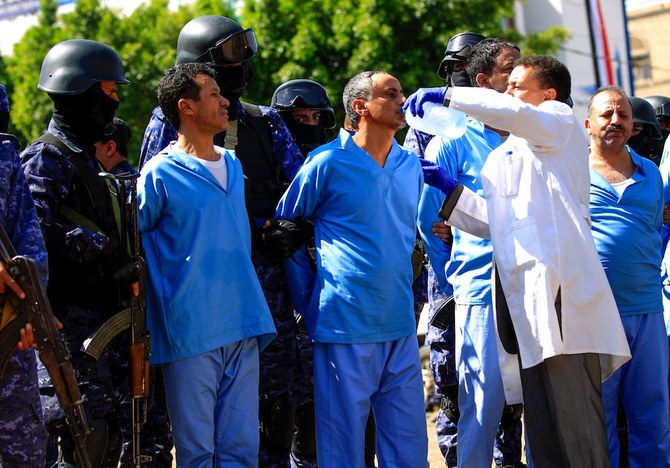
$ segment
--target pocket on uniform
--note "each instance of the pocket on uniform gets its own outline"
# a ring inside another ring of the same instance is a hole
[[[503,254],[507,261],[506,267],[511,272],[516,272],[528,269],[537,263],[541,256],[539,238],[535,221],[531,218],[527,218],[513,223],[505,234]]]
[[[520,182],[523,166],[522,155],[511,151],[506,153],[500,164],[498,174],[498,186],[502,197],[507,198],[513,198],[518,196]]]

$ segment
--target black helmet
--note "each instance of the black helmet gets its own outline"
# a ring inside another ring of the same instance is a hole
[[[670,122],[670,98],[665,96],[655,95],[643,98],[650,103],[655,110],[656,116],[659,121]]]
[[[103,81],[111,81],[121,84],[130,84],[125,76],[123,66],[119,55],[110,47],[97,41],[82,39],[67,40],[55,45],[46,55],[42,64],[38,86],[38,89],[54,95],[74,95],[83,93],[94,84]]]
[[[472,47],[484,39],[486,38],[481,34],[470,32],[463,32],[452,37],[449,41],[442,60],[439,66],[437,73],[441,79],[446,80],[449,74],[449,70],[450,62],[457,61],[465,62],[470,54]]]
[[[188,22],[181,30],[178,38],[177,49],[176,65],[185,63],[198,62],[206,63],[212,66],[223,65],[229,63],[243,63],[254,57],[258,51],[256,39],[253,29],[244,29],[235,21],[223,16],[206,15],[194,19]]]
[[[271,100],[271,106],[280,112],[290,111],[296,109],[316,109],[321,111],[322,122],[325,128],[329,129],[335,127],[335,114],[328,97],[326,91],[323,86],[314,81],[306,79],[298,79],[288,81],[280,85],[275,91]]]
[[[627,98],[631,104],[633,115],[633,122],[642,124],[649,129],[646,133],[653,139],[659,139],[663,137],[661,129],[656,117],[656,113],[652,105],[642,98],[632,96]]]

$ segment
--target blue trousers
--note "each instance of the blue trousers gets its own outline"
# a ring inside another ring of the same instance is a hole
[[[455,316],[456,328],[456,359],[459,382],[459,403],[460,417],[458,423],[458,467],[483,467],[491,465],[493,457],[493,446],[505,403],[504,390],[499,366],[493,308],[489,305],[477,305],[457,304]]]
[[[665,326],[666,333],[668,341],[670,348],[670,284],[666,284],[667,278],[663,283],[663,293],[662,297],[663,303],[663,311]],[[669,396],[670,396],[670,367],[668,370]]]
[[[203,354],[162,365],[164,379],[166,399],[175,442],[177,467],[257,467],[259,445],[258,406],[259,364],[258,342],[255,337],[233,343]]]
[[[380,467],[425,467],[427,463],[427,434],[423,396],[423,388],[417,337],[412,335],[398,340],[380,343],[356,344],[314,343],[314,367],[317,449],[318,464],[320,468],[338,468],[344,466],[355,468],[364,467],[364,434],[369,412],[372,407],[377,427],[377,457]]]
[[[619,394],[621,395],[626,416],[629,438],[629,461],[631,468],[670,466],[670,434],[668,378],[669,355],[667,338],[662,313],[626,316],[621,318],[633,358],[614,373],[602,386],[603,403],[606,417],[609,455],[612,468],[619,468],[619,443],[616,431],[617,406]]]

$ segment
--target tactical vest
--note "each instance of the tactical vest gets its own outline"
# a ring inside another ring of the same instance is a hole
[[[288,181],[283,179],[280,162],[275,162],[270,124],[258,106],[242,102],[242,106],[246,114],[244,119],[239,119],[237,126],[237,144],[235,152],[242,165],[245,181],[245,195],[246,207],[253,224],[256,219],[271,219],[274,215],[278,202],[288,185]],[[225,132],[215,136],[215,145],[224,146]]]
[[[47,132],[34,141],[49,144],[57,148],[75,168],[78,177],[73,177],[70,195],[79,193],[80,207],[69,206],[67,200],[63,203],[55,217],[65,223],[79,225],[87,229],[101,232],[110,237],[119,238],[113,204],[117,202],[112,198],[105,180],[98,175],[100,168],[92,160],[88,152],[71,146],[56,136]],[[102,267],[98,262],[86,263],[75,262],[60,253],[65,248],[62,230],[54,226],[51,235],[49,229],[45,230],[47,245],[53,247],[48,249],[50,278],[48,286],[49,297],[54,303],[73,304],[84,306],[95,306],[102,305],[113,307],[119,300],[119,289],[103,278]]]

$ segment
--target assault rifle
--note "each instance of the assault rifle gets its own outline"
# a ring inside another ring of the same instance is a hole
[[[151,461],[153,457],[141,454],[141,431],[147,416],[147,403],[149,395],[149,370],[150,336],[146,326],[145,286],[146,272],[145,262],[140,252],[140,238],[138,228],[137,205],[137,180],[139,174],[124,173],[115,175],[103,172],[101,176],[111,180],[116,184],[117,198],[121,210],[120,223],[121,244],[130,254],[134,262],[134,269],[139,283],[139,295],[131,294],[130,307],[119,312],[105,322],[84,344],[83,350],[96,360],[110,341],[123,331],[130,329],[131,341],[129,352],[130,390],[132,398],[132,430],[133,434],[132,449],[133,465],[138,467]],[[130,194],[130,207],[126,204],[128,187]]]
[[[23,301],[7,288],[3,296],[8,303],[0,313],[2,317],[0,332],[0,378],[3,377],[10,358],[16,350],[20,330],[27,322],[32,325],[36,345],[39,352],[39,357],[49,374],[59,403],[65,414],[74,441],[78,467],[92,468],[86,447],[86,438],[90,431],[83,408],[81,396],[68,350],[57,329],[36,262],[31,258],[17,254],[3,226],[0,225],[0,254],[5,267],[26,294]]]

